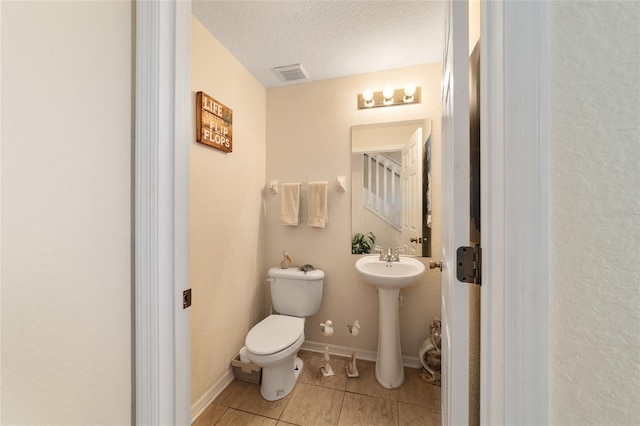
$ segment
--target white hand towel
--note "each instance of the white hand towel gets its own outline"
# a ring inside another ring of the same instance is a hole
[[[299,211],[300,189],[300,183],[284,183],[282,186],[280,221],[281,225],[297,226],[299,221]]]
[[[324,181],[325,182],[308,182],[308,226],[324,228],[328,220],[327,192],[328,182]]]

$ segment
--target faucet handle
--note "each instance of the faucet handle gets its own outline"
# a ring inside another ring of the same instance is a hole
[[[385,248],[379,245],[375,245],[374,250],[375,253],[383,253],[384,249]]]
[[[398,247],[394,249],[393,257],[392,257],[394,261],[399,261],[400,259],[399,253],[405,252],[405,248],[403,247]]]

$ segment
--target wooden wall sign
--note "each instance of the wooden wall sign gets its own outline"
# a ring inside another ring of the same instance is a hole
[[[197,92],[196,105],[196,126],[197,142],[201,143],[226,152],[232,152],[233,147],[232,140],[232,110],[203,92]]]

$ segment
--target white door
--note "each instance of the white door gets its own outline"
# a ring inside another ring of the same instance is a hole
[[[469,286],[456,280],[456,247],[469,245],[469,117],[468,6],[467,1],[449,1],[446,15],[443,61],[442,108],[442,250],[441,255],[442,267],[441,282],[442,298],[441,302],[442,318],[442,423],[446,425],[468,425],[469,418]]]
[[[421,252],[421,248],[418,242],[422,236],[422,193],[422,128],[417,128],[405,143],[402,150],[402,228],[402,238],[403,246],[407,255],[416,255]]]

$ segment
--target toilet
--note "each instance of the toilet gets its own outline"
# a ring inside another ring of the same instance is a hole
[[[285,397],[291,392],[304,364],[297,354],[305,339],[304,331],[305,317],[311,316],[318,312],[322,298],[324,272],[320,270],[313,270],[306,273],[295,268],[286,268],[274,267],[269,270],[270,290],[273,308],[278,314],[269,315],[250,330],[245,339],[246,354],[250,361],[262,368],[261,395],[265,400],[274,401]]]

